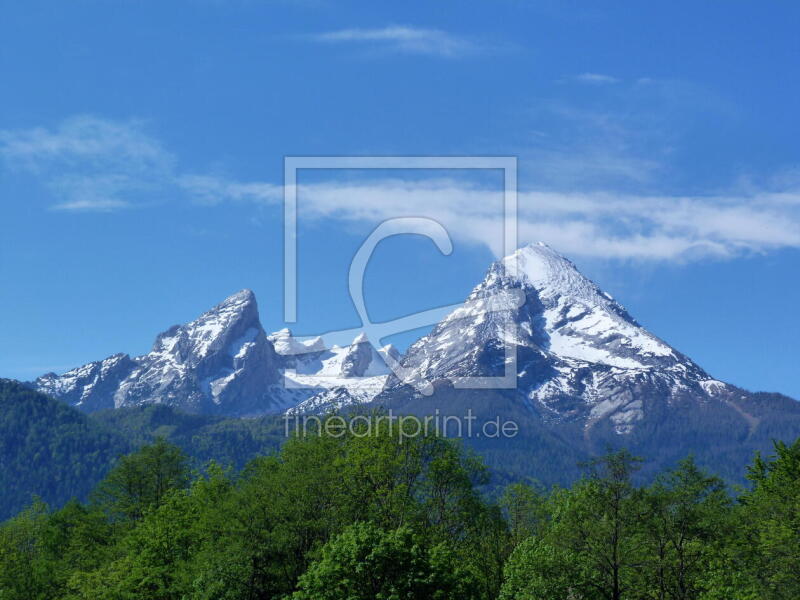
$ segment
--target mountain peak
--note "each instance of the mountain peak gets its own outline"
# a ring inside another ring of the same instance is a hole
[[[357,345],[369,342],[368,338],[364,332],[360,332],[355,338],[351,344],[351,346],[356,345]]]
[[[605,398],[615,397],[614,410],[619,412],[619,432],[631,431],[629,425],[641,416],[641,406],[633,403],[632,396],[623,402],[623,396],[646,381],[677,396],[689,389],[701,398],[713,380],[695,364],[637,323],[620,304],[581,273],[574,264],[544,243],[533,243],[492,264],[483,282],[474,289],[464,306],[452,312],[427,336],[412,345],[403,359],[403,366],[414,373],[414,380],[456,379],[466,376],[489,377],[504,373],[506,344],[514,345],[519,353],[518,392],[524,394],[526,401],[541,405],[548,411],[558,411],[554,406],[564,397],[585,398],[593,419],[611,409],[603,403]],[[524,302],[520,306],[503,305],[500,311],[486,311],[487,299],[515,289],[524,294]]]
[[[503,260],[509,261],[515,259],[523,261],[528,261],[552,268],[566,268],[570,266],[574,267],[570,261],[544,242],[534,242],[519,248],[513,253]]]
[[[211,314],[232,311],[243,312],[250,309],[254,309],[257,315],[257,303],[255,295],[253,291],[249,289],[243,289],[229,296],[224,300],[206,312],[203,316]]]
[[[603,292],[590,280],[582,274],[572,262],[543,242],[535,242],[519,249],[497,263],[495,268],[491,269],[488,278],[507,277],[536,289],[542,298],[557,296],[570,296],[586,304],[593,305],[607,305],[611,303],[611,296]]]

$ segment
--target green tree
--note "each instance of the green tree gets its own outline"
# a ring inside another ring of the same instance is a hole
[[[585,559],[567,546],[556,543],[549,535],[547,538],[528,537],[517,546],[509,557],[504,569],[504,581],[500,595],[500,600],[583,600],[603,597],[597,591],[584,584],[586,573]]]
[[[500,597],[505,599],[518,598],[544,600],[562,600],[566,598],[617,600],[630,597],[643,551],[640,534],[642,501],[640,492],[633,486],[631,479],[639,460],[624,450],[595,459],[588,464],[590,474],[568,490],[556,490],[547,502],[551,520],[538,536],[530,538],[513,552],[506,570],[506,580]]]
[[[726,492],[724,483],[718,478],[709,476],[699,469],[690,456],[679,463],[677,468],[659,476],[653,484],[645,490],[643,522],[644,559],[645,567],[642,571],[639,588],[656,600],[692,600],[700,597],[708,586],[708,574],[714,561],[721,551],[721,544],[728,526],[731,500]]]
[[[515,547],[527,538],[537,534],[546,526],[547,518],[546,496],[535,487],[525,483],[515,483],[506,487],[500,501],[500,505],[504,512],[509,526],[511,543]]]
[[[59,582],[58,572],[54,571],[42,552],[42,535],[47,525],[47,507],[40,501],[35,501],[30,507],[0,526],[0,600],[45,600],[54,596]]]
[[[162,438],[158,438],[154,443],[143,447],[136,452],[122,457],[119,462],[98,486],[93,495],[95,501],[112,515],[134,520],[141,519],[145,511],[160,506],[169,490],[185,487],[189,480],[188,459],[181,449],[167,442]]]
[[[185,580],[191,571],[189,561],[199,533],[194,526],[197,515],[194,504],[186,491],[177,490],[166,496],[161,505],[148,512],[126,536],[121,542],[122,556],[87,576],[72,578],[71,585],[76,597],[88,600],[95,598],[136,598],[140,600],[178,600],[184,597],[191,584]]]
[[[478,584],[485,598],[495,596],[500,586],[505,545],[505,525],[500,515],[483,501],[474,486],[486,478],[485,470],[476,458],[466,454],[453,442],[433,436],[400,436],[397,422],[381,421],[369,432],[354,424],[354,434],[297,436],[287,441],[279,455],[259,458],[248,466],[225,504],[225,522],[216,539],[216,546],[204,547],[198,560],[204,564],[200,579],[213,588],[221,580],[228,593],[237,588],[241,597],[274,597],[293,592],[298,580],[331,538],[355,522],[369,522],[387,531],[406,526],[424,538],[429,548],[448,541],[463,563],[480,567],[485,576]]]
[[[706,597],[716,599],[724,597],[740,600],[793,600],[800,597],[800,439],[790,446],[780,441],[774,444],[775,454],[769,460],[757,455],[747,475],[753,484],[752,489],[741,496],[741,505],[735,513],[736,523],[735,535],[731,536],[726,553],[714,573],[715,587]]]
[[[406,526],[387,531],[368,523],[356,523],[334,538],[322,548],[321,556],[300,579],[297,592],[292,596],[297,600],[468,600],[479,597],[476,592],[477,582],[473,574],[462,566],[455,554],[443,545],[428,548],[422,539]]]

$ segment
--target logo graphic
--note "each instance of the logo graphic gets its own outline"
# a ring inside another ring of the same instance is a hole
[[[284,165],[284,320],[289,324],[297,321],[297,223],[298,219],[297,174],[300,169],[453,169],[468,170],[485,169],[502,170],[504,186],[502,223],[504,256],[512,255],[517,248],[517,157],[440,157],[428,156],[406,157],[286,157]],[[450,255],[453,249],[451,236],[441,223],[429,217],[400,216],[382,221],[362,244],[351,261],[348,280],[349,292],[362,325],[357,328],[327,332],[321,335],[296,338],[301,342],[319,337],[324,348],[331,348],[333,340],[348,336],[360,336],[375,347],[379,347],[382,340],[396,334],[434,325],[456,310],[463,309],[471,314],[490,313],[522,306],[525,294],[520,290],[506,290],[467,303],[437,307],[384,322],[372,322],[364,299],[363,286],[364,277],[370,258],[381,241],[392,236],[407,234],[425,236],[432,240],[442,254]],[[503,376],[485,377],[459,377],[452,380],[453,387],[465,389],[507,389],[516,387],[516,346],[505,340],[505,367]],[[383,358],[390,370],[399,381],[414,386],[421,394],[430,395],[433,391],[432,383],[418,378],[395,357],[387,353]],[[291,346],[290,353],[308,352],[302,343]],[[511,260],[505,267],[509,275],[515,275],[517,265]],[[293,388],[292,377],[286,377],[285,385]],[[514,332],[508,332],[504,339],[512,339]],[[318,341],[314,346],[315,352],[321,348]],[[285,375],[294,375],[290,370]]]

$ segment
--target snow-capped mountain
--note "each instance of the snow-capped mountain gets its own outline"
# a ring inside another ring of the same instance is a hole
[[[398,399],[424,398],[420,391],[458,388],[471,379],[510,375],[500,387],[504,397],[546,425],[567,425],[589,431],[601,422],[617,435],[631,434],[654,411],[690,403],[728,403],[747,394],[710,376],[698,365],[636,322],[621,305],[580,273],[574,264],[542,243],[529,245],[491,265],[486,275],[463,304],[407,350],[402,358],[392,346],[377,349],[361,335],[349,345],[326,348],[321,338],[301,340],[286,329],[268,335],[261,326],[254,294],[247,290],[239,292],[186,325],[172,327],[158,336],[150,353],[133,358],[121,353],[62,374],[45,374],[30,385],[87,411],[151,403],[164,403],[190,411],[238,416],[285,412],[298,413],[321,412],[362,403],[397,404]],[[387,364],[400,360],[399,376],[390,373]],[[462,396],[449,395],[451,404],[469,396],[464,389]],[[747,416],[744,409],[726,407]]]
[[[668,467],[691,452],[702,466],[734,480],[757,451],[769,453],[773,439],[794,440],[800,433],[800,403],[779,394],[752,393],[716,380],[686,356],[642,327],[621,305],[578,271],[575,265],[544,244],[532,244],[491,265],[484,278],[461,305],[400,356],[390,345],[376,350],[378,341],[358,336],[349,345],[325,347],[322,338],[297,338],[287,329],[267,334],[261,325],[254,294],[244,289],[189,323],[173,327],[157,336],[151,352],[134,358],[121,353],[59,375],[48,373],[28,385],[86,411],[161,403],[186,411],[234,416],[322,413],[363,404],[391,409],[394,414],[439,415],[476,418],[478,424],[499,420],[516,423],[519,436],[504,438],[456,431],[498,472],[507,477],[534,477],[546,483],[568,482],[578,476],[577,463],[609,448],[623,446],[648,460],[641,474]],[[396,375],[386,366],[400,363]],[[486,378],[501,378],[495,388]]]
[[[357,336],[349,346],[335,346],[325,348],[320,337],[303,342],[294,337],[287,328],[269,336],[282,360],[284,383],[287,389],[314,390],[288,411],[296,413],[318,412],[355,403],[362,404],[372,401],[384,388],[390,375],[385,356],[390,355],[397,359],[399,355],[392,345],[376,350],[363,334]],[[341,397],[343,402],[334,402],[335,397]]]
[[[113,398],[118,386],[131,372],[137,364],[126,354],[116,354],[106,359],[93,362],[71,370],[61,375],[51,372],[40,377],[32,384],[38,391],[60,399],[71,405],[80,407],[88,412],[113,407]]]
[[[260,323],[255,295],[243,289],[188,324],[174,326],[158,335],[150,352],[135,358],[120,354],[76,368],[62,375],[48,373],[31,384],[38,390],[87,411],[154,403],[168,404],[192,412],[249,415],[280,412],[330,387],[352,387],[353,396],[366,402],[382,389],[388,370],[379,353],[362,339],[356,339],[351,346],[326,349],[316,342],[306,343],[295,340],[287,329],[267,336]]]
[[[640,326],[619,303],[579,272],[574,264],[543,243],[536,243],[525,247],[491,266],[485,278],[472,292],[463,307],[453,312],[424,337],[411,346],[402,361],[403,367],[413,373],[413,379],[431,381],[472,377],[498,377],[514,366],[507,357],[516,360],[517,394],[547,418],[596,420],[609,416],[619,434],[629,432],[643,415],[642,397],[657,395],[667,400],[688,395],[699,397],[717,394],[728,388],[725,384],[714,379],[688,358]],[[512,299],[511,291],[520,294],[520,301],[487,307],[486,300],[504,293]]]
[[[578,271],[574,264],[543,243],[536,242],[493,264],[462,306],[451,313],[427,335],[413,344],[401,360],[404,378],[391,377],[377,400],[389,404],[406,383],[420,390],[428,384],[471,388],[470,378],[502,377],[509,370],[515,399],[546,421],[579,422],[588,429],[601,419],[609,419],[616,434],[630,433],[645,414],[644,400],[656,398],[668,404],[688,398],[700,400],[732,393],[736,389],[711,377],[701,367],[638,324],[621,305]],[[292,410],[323,411],[364,400],[351,396],[348,389],[332,386]],[[497,387],[509,388],[508,380]]]

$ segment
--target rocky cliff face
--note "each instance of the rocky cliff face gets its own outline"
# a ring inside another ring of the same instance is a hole
[[[93,362],[69,371],[60,376],[55,373],[48,373],[38,378],[32,385],[39,391],[53,397],[59,398],[69,404],[90,412],[107,408],[113,407],[113,397],[120,382],[124,380],[136,367],[136,363],[126,354],[116,354],[104,360]]]

